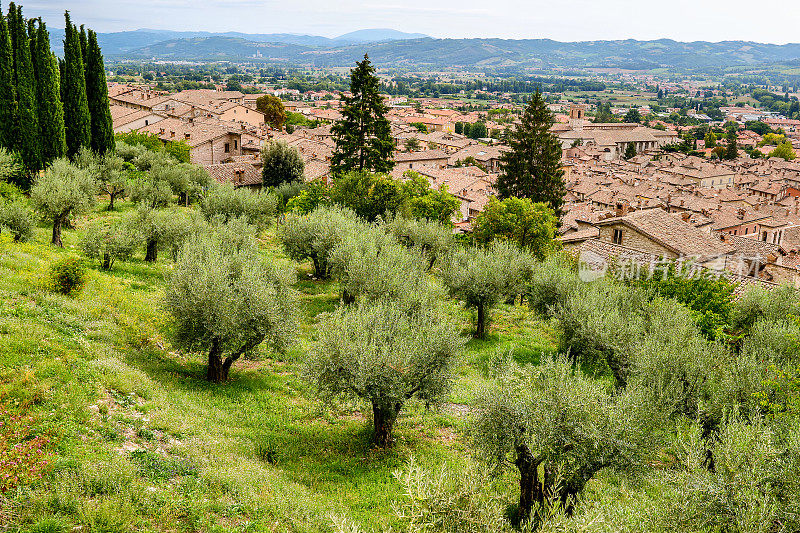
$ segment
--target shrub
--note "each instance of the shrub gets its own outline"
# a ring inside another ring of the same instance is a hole
[[[396,514],[407,522],[409,533],[425,533],[434,531],[442,533],[493,533],[514,531],[505,517],[505,496],[492,482],[487,469],[469,460],[463,468],[460,464],[457,471],[450,465],[444,465],[436,471],[430,471],[422,467],[412,457],[403,468],[392,473],[403,489],[403,497],[395,508]]]
[[[298,181],[294,181],[292,182],[284,182],[274,188],[272,192],[276,199],[276,205],[278,212],[283,213],[287,211],[287,202],[301,194],[306,187],[305,183]]]
[[[303,189],[295,196],[287,200],[284,211],[299,214],[306,214],[310,213],[321,206],[326,206],[330,204],[330,191],[328,187],[324,182],[318,181],[314,181],[306,184]]]
[[[50,266],[50,280],[55,291],[65,295],[69,295],[80,291],[85,284],[87,275],[86,269],[82,261],[78,257],[67,257],[63,258]]]

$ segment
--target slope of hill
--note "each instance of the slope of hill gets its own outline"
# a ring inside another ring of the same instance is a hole
[[[77,295],[63,296],[50,291],[45,281],[50,264],[74,253],[83,231],[79,228],[64,233],[65,249],[50,247],[47,227],[38,227],[32,243],[12,243],[7,231],[0,233],[0,460],[4,457],[4,416],[22,413],[34,434],[47,436],[43,459],[52,464],[32,463],[32,472],[43,466],[46,479],[21,492],[0,492],[0,530],[31,532],[80,530],[121,533],[132,531],[330,531],[331,516],[346,516],[368,531],[398,526],[391,505],[403,499],[403,486],[391,475],[413,455],[418,464],[435,468],[445,461],[462,462],[466,444],[457,430],[465,423],[463,414],[427,411],[423,404],[411,405],[398,421],[396,446],[387,452],[370,448],[370,432],[361,413],[350,408],[323,413],[311,385],[301,378],[306,348],[314,337],[320,314],[334,309],[340,297],[336,282],[310,281],[310,265],[300,265],[299,289],[303,316],[297,347],[282,355],[259,349],[253,357],[237,363],[232,382],[216,387],[204,382],[204,360],[174,352],[164,337],[165,318],[160,304],[171,262],[164,258],[152,265],[138,257],[116,264],[110,273],[92,267],[86,286]],[[555,350],[555,341],[537,320],[521,319],[517,306],[501,306],[494,323],[504,331],[502,339],[474,343],[468,357],[458,369],[459,378],[450,402],[472,402],[473,389],[484,381],[480,367],[497,350],[510,350],[529,361]],[[288,261],[277,245],[274,230],[267,231],[264,252],[279,261]],[[88,218],[114,220],[136,208],[124,201],[116,213],[99,209]],[[458,310],[466,328],[472,317]]]

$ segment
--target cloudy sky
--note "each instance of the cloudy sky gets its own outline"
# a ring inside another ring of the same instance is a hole
[[[775,43],[800,42],[800,1],[792,0],[774,6],[745,0],[387,0],[358,2],[351,0],[21,0],[27,17],[42,16],[51,26],[61,26],[63,10],[70,9],[74,20],[102,32],[148,28],[182,30],[235,31],[250,33],[300,33],[334,37],[357,29],[385,28],[424,33],[434,37],[454,37],[550,38],[563,41],[630,38],[641,39],[671,38],[678,40],[749,40]]]

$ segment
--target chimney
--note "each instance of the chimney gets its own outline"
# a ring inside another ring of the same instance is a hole
[[[175,131],[170,131],[170,137],[173,138],[175,137]]]
[[[689,222],[691,218],[691,213],[687,212],[682,212],[684,213],[681,213],[682,220],[685,222]]]
[[[191,134],[188,132],[186,132],[185,135],[185,139],[188,140],[191,138]]]
[[[160,130],[160,134],[164,135],[163,134],[165,133],[165,129],[163,128],[158,129]]]
[[[742,218],[743,220],[745,215],[745,211],[743,208],[739,208],[737,211],[737,218],[741,220]]]

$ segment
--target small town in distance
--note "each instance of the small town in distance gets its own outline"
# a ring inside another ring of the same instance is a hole
[[[792,533],[800,530],[800,66],[800,45],[791,41],[800,6],[783,6],[785,20],[764,21],[731,16],[732,4],[711,0],[680,20],[646,5],[631,11],[622,0],[521,5],[407,1],[407,5],[325,5],[309,0],[288,5],[150,0],[53,0],[48,6],[7,4],[0,17],[0,531],[18,533],[237,532],[406,533]]]

